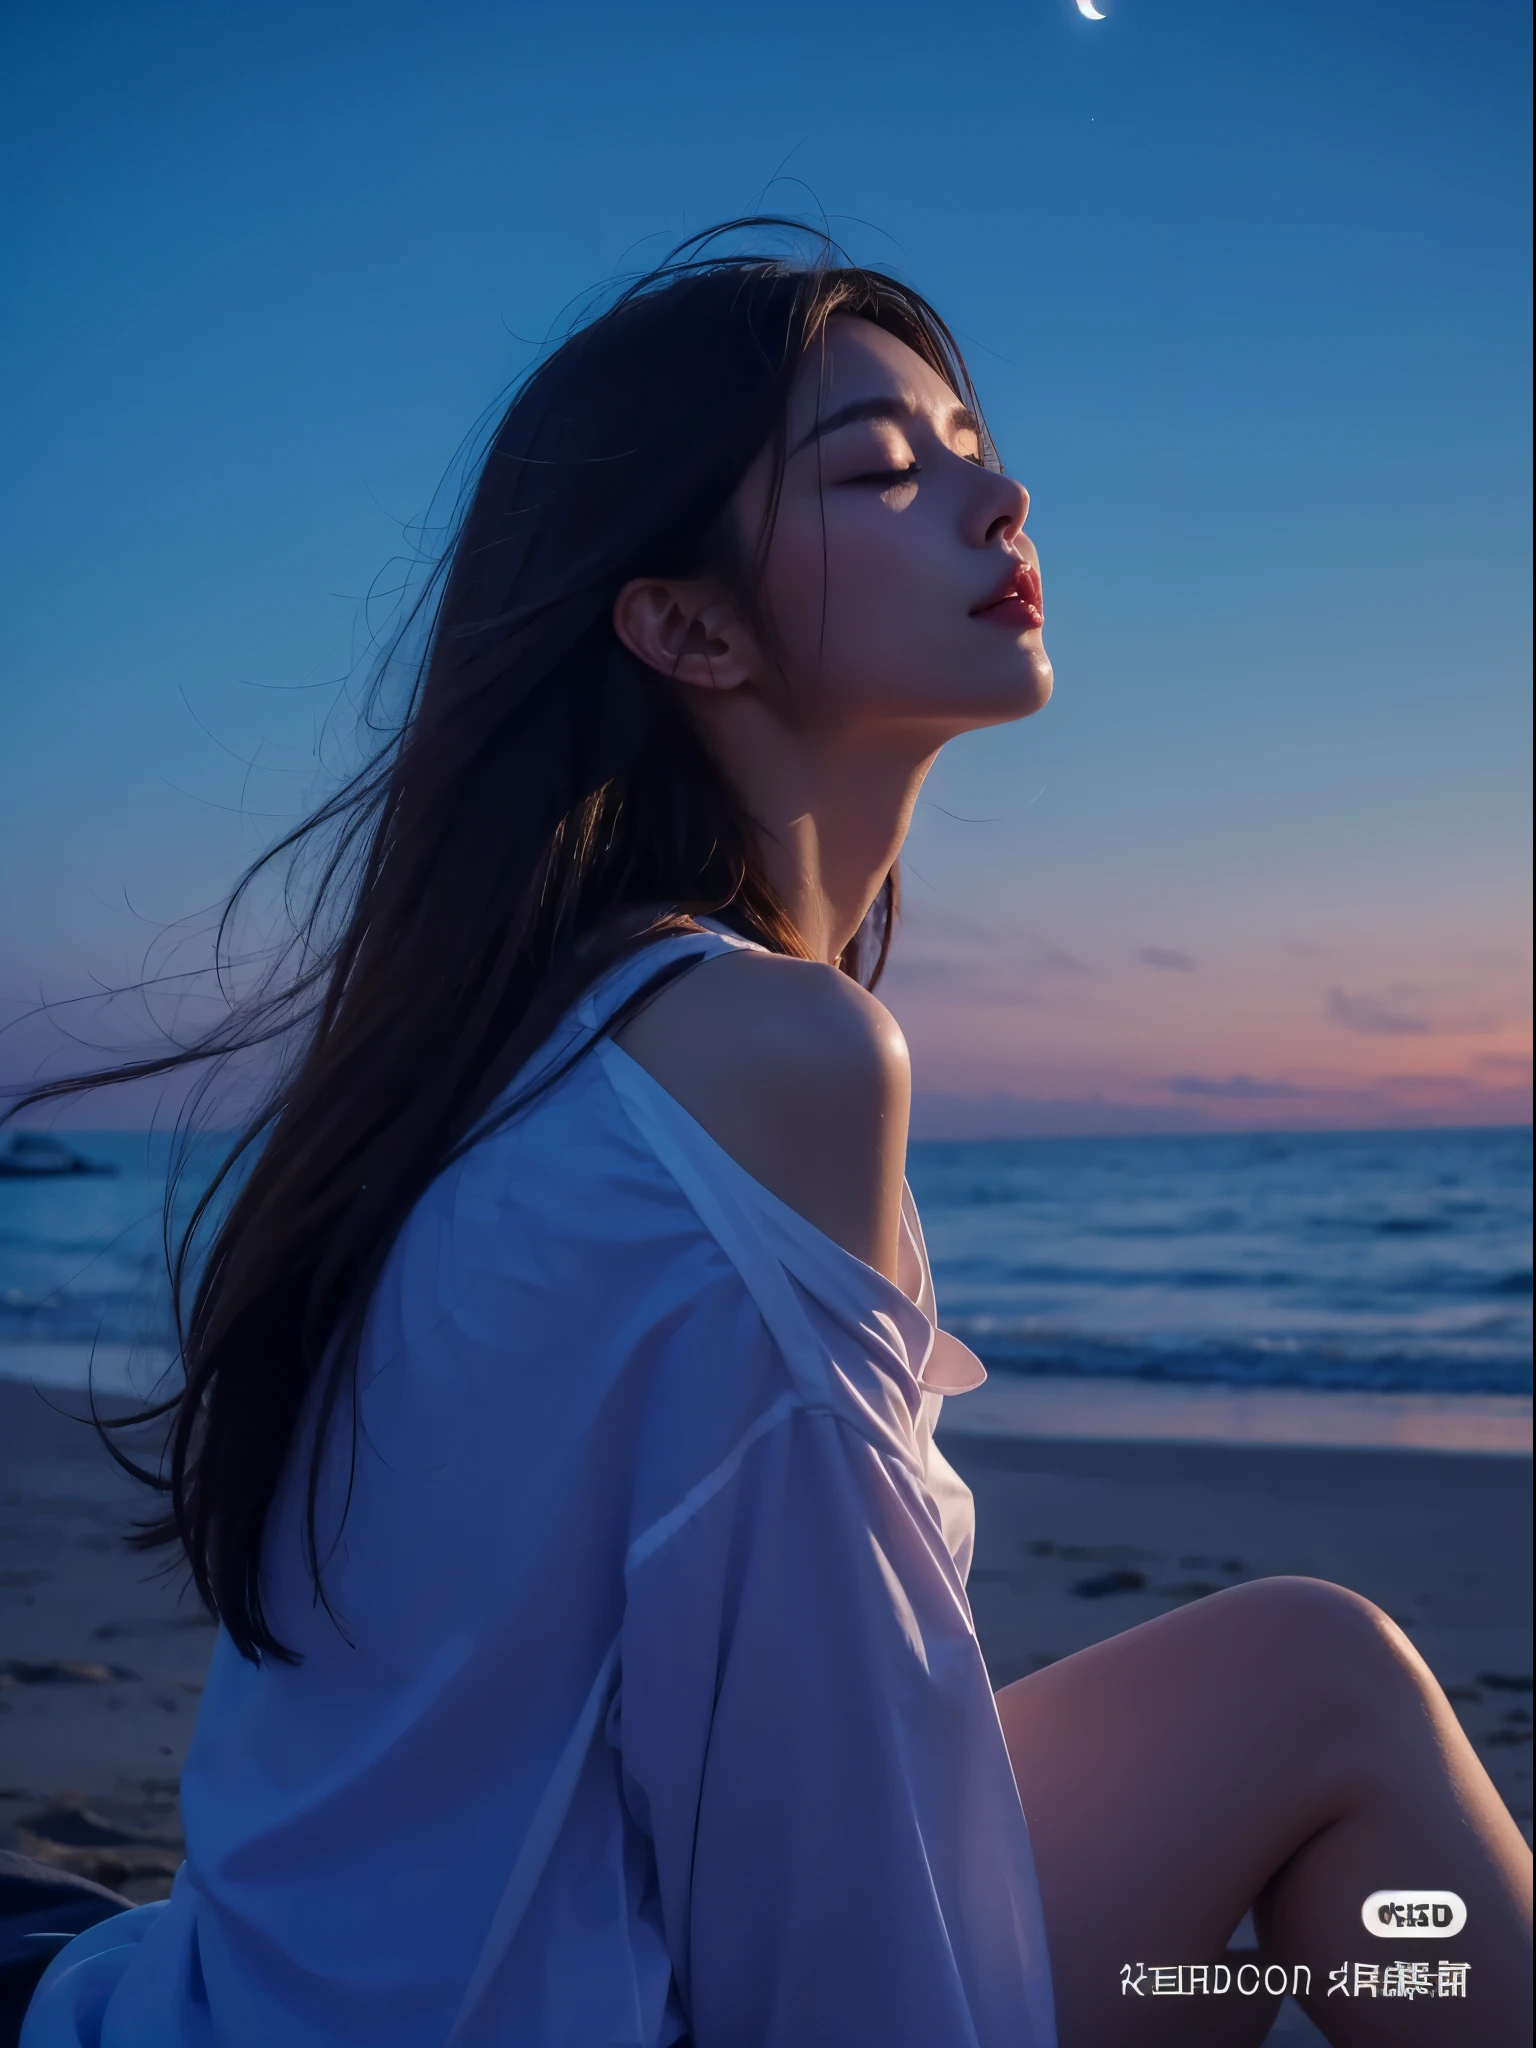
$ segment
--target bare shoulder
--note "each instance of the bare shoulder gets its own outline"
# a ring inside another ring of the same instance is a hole
[[[709,960],[670,985],[617,1035],[620,1046],[655,1078],[745,1170],[854,1255],[894,1278],[910,1097],[909,1061],[899,1026],[877,999],[831,966],[743,951]]]
[[[893,1017],[873,995],[833,967],[773,954],[740,951],[710,959],[671,985],[629,1026],[624,1039],[630,1052],[649,1039],[717,1054],[733,1066],[732,1080],[746,1080],[741,1061],[753,1060],[757,1086],[834,1090],[855,1082],[878,1090],[906,1063],[906,1047]]]

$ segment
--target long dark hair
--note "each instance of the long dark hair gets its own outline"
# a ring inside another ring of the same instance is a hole
[[[259,1564],[265,1519],[312,1390],[318,1419],[309,1453],[308,1564],[323,1599],[314,1514],[323,1445],[340,1407],[351,1410],[363,1321],[381,1268],[414,1203],[448,1163],[519,1105],[512,1084],[568,1006],[593,979],[688,914],[711,915],[773,950],[803,956],[806,949],[765,876],[741,805],[667,682],[623,648],[611,625],[615,595],[631,577],[722,574],[750,605],[783,470],[785,405],[796,368],[836,313],[867,319],[890,331],[974,402],[959,348],[941,318],[908,286],[819,249],[813,259],[724,253],[723,235],[794,225],[758,218],[698,236],[571,329],[514,389],[414,617],[423,645],[403,710],[370,762],[245,874],[219,927],[221,952],[236,907],[273,864],[310,860],[308,897],[283,960],[208,1033],[152,1057],[37,1087],[15,1109],[102,1086],[280,1052],[277,1078],[167,1248],[183,1385],[131,1420],[169,1419],[159,1470],[113,1455],[169,1498],[134,1541],[183,1547],[199,1592],[245,1657],[288,1656],[264,1614]],[[770,512],[755,553],[734,535],[726,511],[745,470],[766,446],[774,453]],[[842,967],[873,986],[889,946],[896,901],[894,870]]]

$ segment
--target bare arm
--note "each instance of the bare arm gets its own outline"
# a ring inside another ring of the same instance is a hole
[[[895,1022],[875,998],[830,966],[769,955],[738,953],[708,961],[665,989],[616,1039],[747,1172],[848,1252],[895,1280],[910,1097],[910,1071],[905,1043]]]

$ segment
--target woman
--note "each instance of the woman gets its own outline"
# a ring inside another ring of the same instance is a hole
[[[499,424],[450,553],[417,690],[395,745],[307,829],[333,835],[320,901],[345,907],[330,949],[194,1057],[298,1029],[300,1050],[244,1144],[186,1322],[165,1524],[223,1625],[182,1790],[189,1853],[170,1902],[82,1936],[49,1971],[23,2041],[112,2044],[842,2044],[1258,2041],[1276,2000],[1128,2000],[1124,1961],[1213,1962],[1250,1906],[1268,1960],[1312,1968],[1312,2008],[1335,2043],[1517,2038],[1530,1859],[1430,1674],[1389,1619],[1344,1590],[1299,1580],[1238,1587],[991,1693],[967,1611],[971,1499],[932,1443],[941,1398],[983,1377],[971,1354],[941,1333],[904,1167],[909,1077],[900,1032],[872,994],[893,929],[896,859],[923,776],[946,739],[1037,711],[1052,687],[1026,491],[1000,470],[950,334],[917,294],[873,272],[721,256],[708,238],[574,331],[525,383]],[[1412,1881],[1466,1899],[1467,2004],[1326,2002],[1327,1968],[1363,1946],[1359,1905],[1374,1888]]]

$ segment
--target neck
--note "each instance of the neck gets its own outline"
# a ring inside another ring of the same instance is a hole
[[[734,719],[711,721],[711,745],[756,826],[757,852],[765,873],[813,958],[832,964],[854,936],[899,854],[924,777],[941,743],[932,733],[881,727],[812,735],[788,730],[776,719],[738,701]]]

